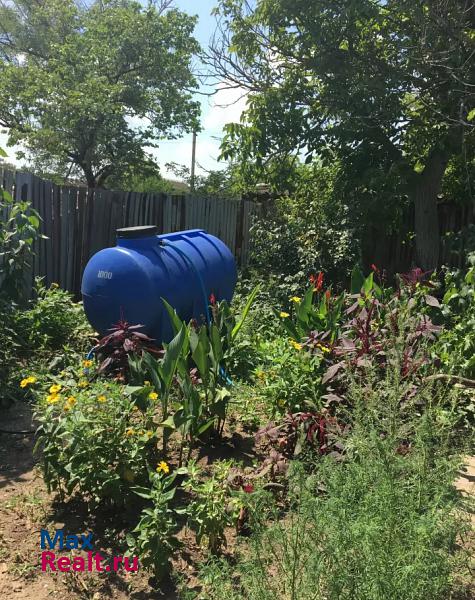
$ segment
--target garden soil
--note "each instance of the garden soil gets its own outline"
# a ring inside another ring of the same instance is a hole
[[[63,528],[70,533],[94,532],[97,551],[109,556],[115,551],[108,540],[106,524],[108,516],[85,514],[83,505],[72,499],[67,501],[65,505],[56,504],[54,496],[47,494],[33,455],[34,439],[31,412],[28,405],[17,404],[12,410],[3,410],[1,429],[11,431],[24,431],[19,434],[0,433],[0,600],[40,600],[59,598],[66,600],[127,600],[174,600],[180,598],[172,583],[169,589],[162,592],[154,591],[148,584],[148,577],[144,572],[115,574],[63,573],[43,573],[40,568],[40,531],[43,526],[50,531]],[[185,529],[179,533],[185,548],[174,564],[176,570],[185,574],[184,580],[187,590],[196,589],[196,597],[200,597],[196,576],[196,564],[205,558],[201,550],[197,548],[192,533]],[[465,494],[475,494],[475,457],[468,457],[465,470],[461,474],[456,486]],[[228,552],[232,552],[233,536],[230,530],[228,537]]]

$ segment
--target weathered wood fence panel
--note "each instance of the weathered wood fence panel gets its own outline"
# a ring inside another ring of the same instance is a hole
[[[413,267],[418,266],[415,249],[414,218],[414,210],[411,206],[404,215],[398,231],[391,235],[379,229],[376,224],[363,241],[363,261],[367,267],[372,263],[381,266],[391,275],[405,272]],[[439,266],[444,265],[457,268],[465,267],[466,252],[475,240],[475,204],[471,202],[464,205],[459,205],[452,203],[442,203],[438,204],[439,228]]]
[[[47,286],[55,282],[79,298],[82,273],[89,258],[96,252],[105,247],[115,245],[115,230],[121,227],[155,224],[161,234],[196,228],[204,229],[223,240],[235,255],[238,264],[246,265],[249,254],[249,229],[252,216],[259,213],[259,204],[246,200],[230,200],[206,198],[192,195],[175,195],[128,192],[60,186],[31,174],[18,171],[14,172],[0,167],[0,185],[17,199],[28,200],[41,216],[41,231],[47,238],[35,242],[35,253],[30,270],[27,274],[27,285],[32,288],[35,276],[43,276]],[[4,220],[8,215],[0,213],[0,219]]]

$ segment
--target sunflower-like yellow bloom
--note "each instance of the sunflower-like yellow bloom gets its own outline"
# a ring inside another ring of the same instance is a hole
[[[162,472],[166,474],[168,474],[170,470],[170,469],[167,463],[163,461],[161,461],[158,465],[156,469],[156,470],[158,473]]]
[[[299,303],[301,302],[301,297],[296,296],[292,296],[294,297],[291,297],[291,301],[298,304]]]
[[[61,385],[55,384],[53,384],[49,389],[50,393],[53,394],[57,394],[61,389]]]
[[[21,380],[20,385],[21,388],[24,388],[31,384],[35,383],[37,380],[37,378],[33,376],[29,376]]]
[[[290,340],[290,344],[297,350],[301,350],[302,348],[302,344],[299,343],[294,340]]]
[[[280,317],[282,318],[286,318],[290,317],[290,314],[286,312],[282,311],[281,313],[280,311]]]
[[[151,392],[148,396],[149,399],[153,401],[157,400],[158,398],[158,394],[155,392]]]
[[[105,403],[107,400],[106,396],[104,395],[100,395],[97,397],[97,401],[101,403]]]

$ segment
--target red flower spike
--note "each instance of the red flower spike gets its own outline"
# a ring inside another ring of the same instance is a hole
[[[379,273],[379,269],[378,268],[375,264],[372,264],[370,265],[373,272],[378,273]]]
[[[211,293],[209,297],[210,306],[211,304],[213,307],[216,303],[216,298],[214,294],[215,293]]]
[[[322,289],[324,276],[322,271],[320,271],[317,275],[311,274],[309,278],[310,283],[315,286],[314,288],[314,292],[318,292]]]
[[[330,289],[327,289],[327,291],[325,293],[326,300],[329,301],[331,297],[331,294]]]

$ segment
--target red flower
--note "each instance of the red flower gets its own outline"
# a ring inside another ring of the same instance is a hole
[[[371,270],[372,268],[373,272],[378,273],[379,271],[378,267],[374,264],[371,264]]]
[[[254,488],[252,484],[244,484],[243,483],[242,488],[245,493],[252,493],[254,490]]]
[[[211,293],[209,297],[209,301],[212,306],[214,306],[216,303],[216,298],[214,294],[215,293]]]
[[[319,292],[321,289],[323,285],[323,280],[324,276],[322,271],[320,271],[317,276],[316,276],[312,274],[309,279],[311,284],[315,285],[314,290],[315,292]]]
[[[329,301],[331,297],[331,294],[330,289],[327,289],[327,291],[325,293],[326,300]]]

